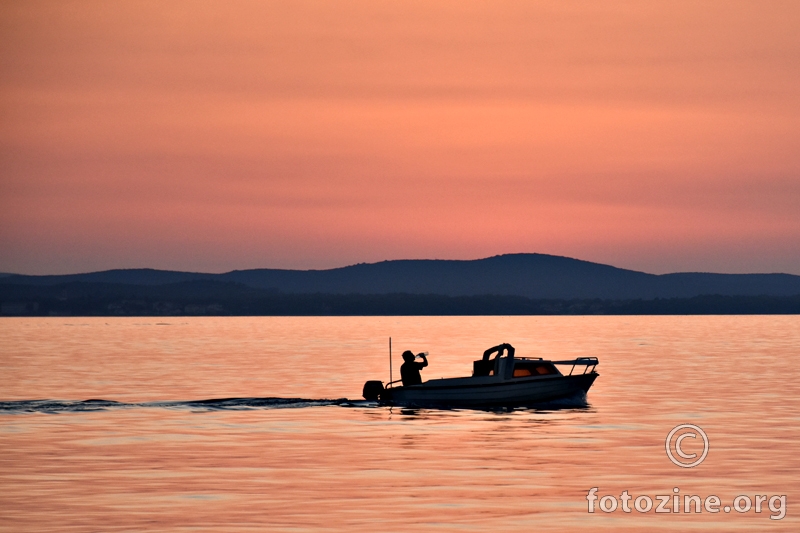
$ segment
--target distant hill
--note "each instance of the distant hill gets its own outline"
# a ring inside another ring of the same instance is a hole
[[[647,300],[671,298],[692,298],[700,296],[760,296],[783,297],[800,295],[800,276],[785,274],[738,274],[682,273],[655,275],[564,257],[541,254],[510,254],[475,260],[397,260],[325,270],[296,270],[262,269],[234,271],[222,274],[211,274],[144,269],[114,270],[82,274],[51,276],[8,275],[0,278],[0,285],[51,286],[79,283],[139,286],[155,286],[204,281],[277,292],[282,294],[379,295],[399,294],[420,295],[437,295],[453,297],[495,295],[554,300]]]

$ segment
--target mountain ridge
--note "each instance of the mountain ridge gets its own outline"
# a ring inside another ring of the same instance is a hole
[[[35,276],[14,274],[0,278],[0,285],[20,285],[45,286],[72,283],[110,283],[137,286],[155,286],[194,281],[215,281],[240,284],[251,288],[273,290],[286,294],[354,294],[375,295],[398,294],[428,294],[454,297],[496,295],[543,299],[599,299],[616,300],[671,298],[688,298],[707,295],[734,296],[794,296],[800,294],[800,276],[779,273],[761,274],[723,274],[700,272],[685,272],[656,275],[573,258],[535,253],[528,253],[499,255],[473,260],[407,259],[365,263],[320,270],[260,269],[237,270],[216,274],[149,269],[119,269],[78,274]]]

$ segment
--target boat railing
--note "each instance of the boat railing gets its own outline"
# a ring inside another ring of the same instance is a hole
[[[386,384],[385,388],[393,388],[395,383],[401,383],[402,381],[402,379],[398,379],[398,380],[391,381]]]
[[[569,375],[572,375],[575,370],[576,366],[583,366],[584,370],[581,374],[591,373],[595,371],[595,369],[599,362],[597,357],[580,357],[572,360],[550,361],[554,364],[559,365],[572,365]]]
[[[579,357],[575,359],[568,360],[548,361],[555,365],[572,365],[571,369],[568,375],[573,375],[576,367],[581,366],[585,367],[582,374],[593,373],[599,362],[597,357]],[[385,386],[386,389],[393,388],[398,384],[402,382],[402,378],[388,382]],[[522,361],[528,360],[539,361],[545,361],[541,358],[518,358]]]

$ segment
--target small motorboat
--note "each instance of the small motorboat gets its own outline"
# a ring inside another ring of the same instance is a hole
[[[597,377],[596,367],[599,363],[597,357],[581,357],[576,359],[555,361],[538,358],[515,357],[515,349],[509,344],[501,344],[485,351],[482,358],[473,362],[473,374],[469,377],[434,379],[410,386],[399,385],[400,380],[390,381],[384,388],[383,381],[367,381],[362,391],[365,399],[383,404],[416,407],[512,407],[531,406],[554,400],[585,395]],[[572,366],[568,374],[562,373],[556,366]]]

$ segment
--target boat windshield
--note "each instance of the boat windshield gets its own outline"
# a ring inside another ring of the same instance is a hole
[[[514,368],[513,377],[525,377],[541,375],[555,374],[558,372],[552,364],[542,363],[517,363]]]

